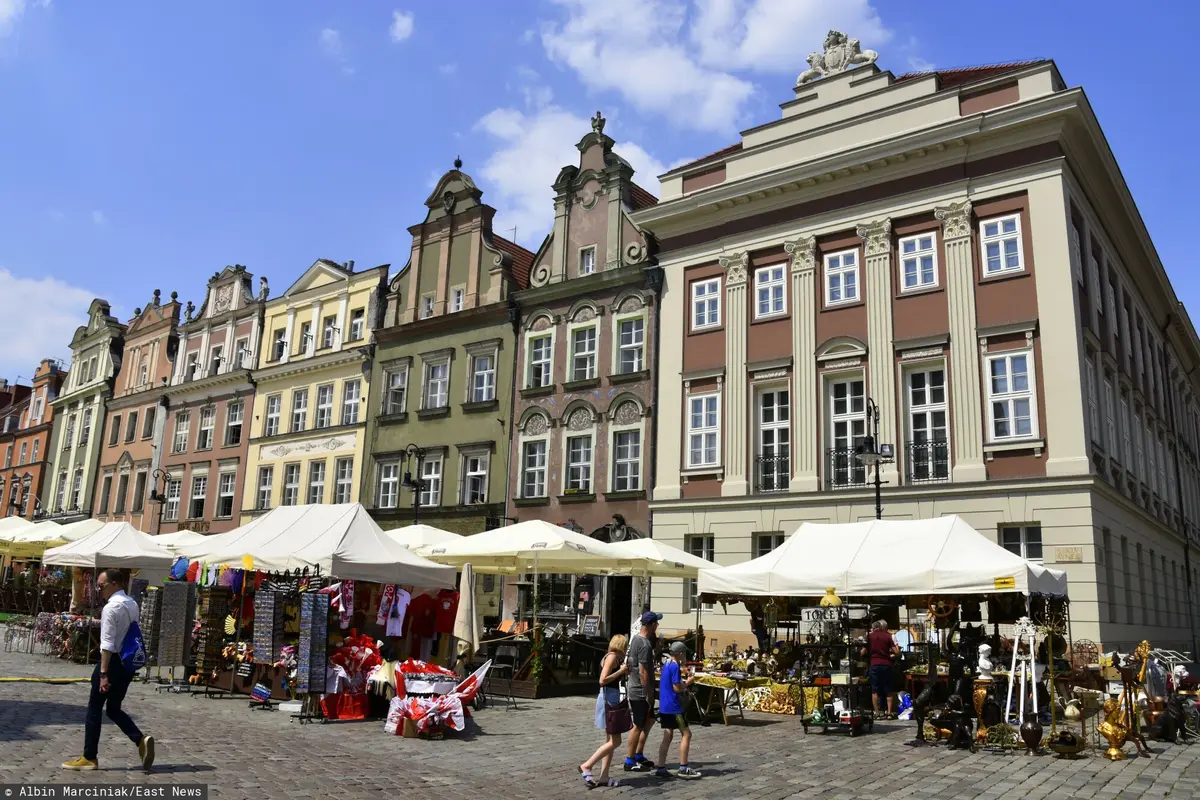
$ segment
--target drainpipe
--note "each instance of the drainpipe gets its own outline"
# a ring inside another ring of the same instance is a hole
[[[1185,568],[1185,575],[1187,590],[1187,600],[1186,604],[1190,638],[1192,650],[1191,655],[1194,660],[1200,653],[1195,622],[1195,612],[1192,600],[1193,584],[1190,551],[1190,539],[1185,520],[1182,498],[1184,485],[1179,464],[1179,446],[1175,448],[1174,468],[1179,501],[1179,509],[1184,546]],[[1172,396],[1169,392],[1165,397],[1172,430],[1177,433],[1177,420]],[[1167,338],[1168,331],[1176,314],[1172,311],[1167,317],[1162,330],[1163,337]]]

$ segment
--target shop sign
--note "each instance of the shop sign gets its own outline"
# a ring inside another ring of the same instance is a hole
[[[1015,577],[994,578],[994,588],[997,590],[1010,590],[1016,588],[1016,584]]]

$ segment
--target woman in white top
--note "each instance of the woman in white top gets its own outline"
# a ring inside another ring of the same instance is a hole
[[[602,661],[599,680],[600,690],[596,705],[596,726],[606,731],[607,739],[588,760],[578,767],[589,790],[599,785],[618,786],[620,781],[609,777],[613,754],[621,744],[621,736],[631,728],[632,722],[627,701],[621,700],[620,687],[628,669],[625,663],[628,637],[624,635],[616,635],[611,638],[607,652]],[[600,761],[602,768],[598,779],[592,776],[591,769]]]

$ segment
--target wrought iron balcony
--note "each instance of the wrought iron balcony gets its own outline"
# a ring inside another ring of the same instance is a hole
[[[942,440],[907,443],[906,472],[906,482],[912,484],[948,482],[950,477],[949,468],[949,442]]]
[[[857,487],[866,485],[868,472],[865,466],[856,457],[857,447],[845,447],[843,448],[831,448],[826,450],[826,460],[825,483],[827,489],[836,489]]]
[[[790,455],[775,455],[773,456],[760,456],[756,458],[755,479],[755,491],[760,493],[769,492],[780,492],[787,491],[790,486]]]

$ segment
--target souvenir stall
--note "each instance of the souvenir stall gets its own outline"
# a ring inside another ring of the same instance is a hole
[[[711,602],[746,602],[764,650],[771,649],[766,668],[777,682],[799,684],[797,712],[823,725],[834,711],[840,719],[853,719],[870,706],[861,651],[872,620],[882,615],[900,638],[899,610],[916,610],[938,634],[922,637],[938,646],[926,649],[926,664],[910,666],[910,671],[929,674],[914,697],[914,716],[932,714],[937,700],[944,700],[945,727],[934,730],[964,729],[985,704],[1006,702],[999,685],[975,687],[972,676],[979,670],[979,646],[992,646],[999,654],[1000,626],[1029,613],[1042,620],[1066,614],[1066,574],[1025,561],[977,532],[957,516],[927,520],[865,522],[844,524],[805,523],[776,550],[750,562],[701,572],[699,592]],[[986,606],[995,644],[987,645],[982,610]],[[842,599],[864,603],[859,613]],[[823,610],[809,610],[825,598]],[[1027,681],[1024,692],[1035,691]]]

